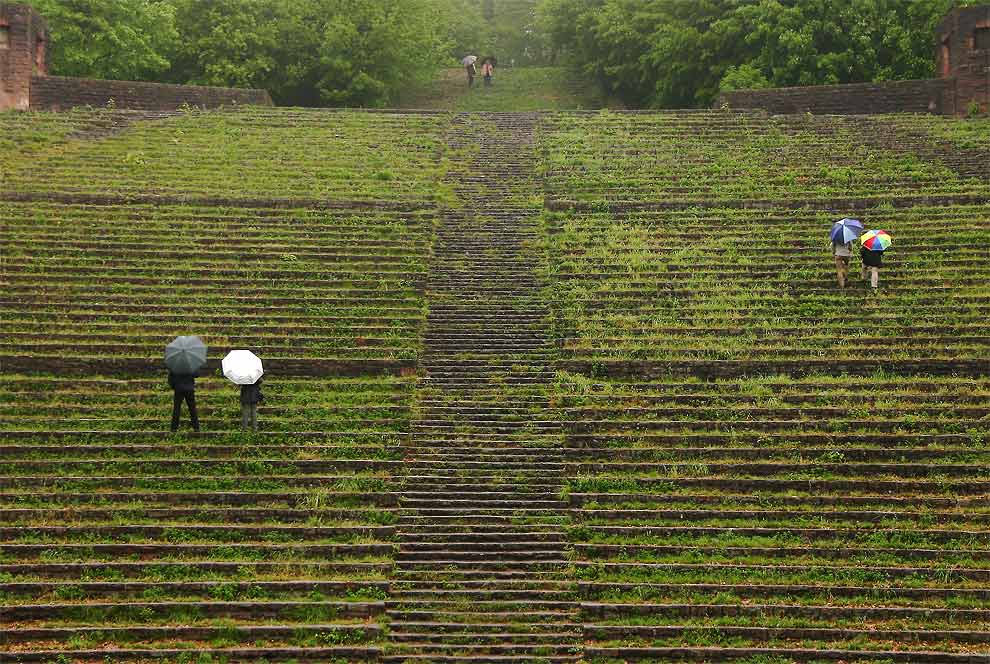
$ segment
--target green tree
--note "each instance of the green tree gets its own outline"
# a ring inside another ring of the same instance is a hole
[[[51,73],[59,75],[124,80],[155,80],[169,69],[171,55],[178,41],[173,6],[164,0],[32,0],[32,4],[47,20],[51,35],[50,53]]]
[[[269,90],[278,104],[313,105],[387,106],[403,87],[433,76],[450,46],[438,21],[438,1],[449,4],[449,0],[394,0],[386,4],[374,0],[172,0],[176,7],[176,22],[183,37],[171,75],[172,80],[210,85],[257,87]]]
[[[463,56],[476,53],[480,57],[492,47],[490,24],[483,18],[480,5],[474,0],[433,0],[433,9],[437,24],[441,29],[441,37],[445,45],[445,51],[450,60],[458,63]]]
[[[427,82],[446,59],[446,44],[436,21],[431,0],[395,0],[385,3],[374,0],[322,0],[329,18],[323,30],[323,38],[319,50],[322,75],[318,85],[323,101],[333,105],[386,106],[403,87]]]
[[[976,4],[977,0],[737,0],[542,0],[543,21],[554,47],[567,52],[576,65],[597,76],[604,87],[630,104],[673,107],[710,105],[720,90],[749,85],[761,87],[843,83],[924,78],[934,75],[935,25],[954,4]]]
[[[269,0],[172,0],[176,10],[176,21],[182,40],[176,52],[170,77],[177,82],[210,85],[269,88],[273,84],[281,85],[276,76],[280,35],[284,30],[282,23],[285,19],[282,6]]]

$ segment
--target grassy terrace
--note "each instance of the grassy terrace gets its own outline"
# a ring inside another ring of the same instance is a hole
[[[396,560],[448,560],[479,513],[466,482],[504,457],[490,481],[508,491],[541,475],[563,476],[569,513],[545,508],[557,494],[527,493],[495,511],[508,528],[548,523],[566,539],[580,612],[566,600],[562,609],[584,640],[586,661],[810,662],[930,660],[906,652],[990,654],[990,310],[988,125],[930,118],[767,118],[747,113],[546,113],[537,134],[544,191],[466,174],[471,210],[440,185],[452,159],[509,121],[490,117],[265,109],[155,115],[105,111],[0,116],[0,312],[0,658],[66,662],[121,660],[202,661],[360,661],[389,644],[385,613]],[[179,333],[200,333],[214,350],[197,394],[204,434],[164,435],[171,402],[160,361],[164,343]],[[837,290],[825,235],[831,221],[850,214],[894,234],[878,293],[855,277],[847,291]],[[222,353],[237,346],[257,351],[269,370],[258,434],[240,434],[237,390],[215,370]],[[549,605],[519,579],[519,560],[495,558],[518,543],[493,538],[490,556],[507,574],[476,581],[516,629]],[[416,522],[440,532],[435,549],[397,553],[401,490]],[[544,202],[542,234],[535,241],[505,204],[536,210]],[[456,103],[519,104],[502,87]],[[536,635],[534,657],[554,651],[553,635]],[[437,477],[407,489],[402,478],[438,469]],[[541,276],[522,257],[531,248],[543,253]],[[528,151],[528,133],[520,131],[504,149]],[[536,345],[548,320],[559,347]],[[466,569],[437,570],[436,589]],[[423,351],[428,319],[442,325]],[[448,257],[434,258],[438,224]],[[445,599],[412,617],[429,622]],[[415,373],[428,360],[435,370],[421,383]],[[498,324],[510,329],[505,341],[488,338]],[[500,268],[490,286],[477,273]],[[496,221],[480,230],[478,209]],[[449,615],[472,608],[458,597]]]
[[[921,117],[911,116],[907,119],[896,116],[885,117],[885,122],[897,125],[916,134],[927,134],[960,151],[977,150],[985,150],[990,149],[990,118],[975,118],[963,122],[953,119],[936,116],[929,116]],[[990,164],[984,164],[984,169],[990,169]]]
[[[232,655],[240,648],[349,648],[359,656],[378,641],[394,551],[395,481],[400,443],[408,430],[412,382],[408,379],[273,379],[268,404],[261,409],[262,434],[237,435],[236,390],[214,378],[204,380],[199,393],[206,435],[162,437],[168,403],[159,381],[97,377],[66,381],[52,375],[3,376],[0,427],[19,430],[0,437],[0,596],[5,606],[4,649],[69,653],[72,662],[85,650],[205,650]]]
[[[399,450],[410,429],[414,375],[426,323],[425,285],[438,202],[451,202],[436,184],[443,172],[442,117],[241,108],[225,112],[153,115],[106,111],[0,115],[7,159],[2,167],[0,374],[0,599],[5,607],[0,649],[37,661],[103,661],[105,652],[123,660],[189,661],[192,650],[209,659],[354,661],[377,653],[394,553]],[[214,350],[196,391],[204,434],[166,436],[171,399],[161,364],[162,346],[176,334],[199,333]],[[250,348],[265,359],[268,372],[258,434],[239,434],[238,390],[218,374],[219,357],[229,348]]]
[[[0,431],[15,429],[21,431],[70,430],[112,432],[160,431],[171,408],[171,393],[165,387],[164,378],[85,377],[68,380],[61,376],[32,374],[0,376]],[[292,432],[356,431],[373,442],[408,431],[410,406],[414,384],[412,378],[300,378],[271,376],[265,386],[266,402],[258,409],[266,431]],[[229,431],[240,425],[238,389],[221,376],[212,374],[197,382],[197,404],[204,427],[213,431]]]
[[[127,205],[66,205],[26,203],[0,203],[0,231],[3,235],[4,283],[1,355],[20,355],[24,367],[53,371],[67,354],[76,359],[158,359],[164,342],[191,329],[216,348],[249,347],[266,359],[339,361],[371,359],[395,362],[415,360],[425,309],[423,288],[433,229],[433,214],[417,212]]]
[[[587,659],[592,662],[661,661],[896,661],[928,660],[917,651],[985,655],[989,652],[990,496],[990,343],[985,324],[989,293],[986,158],[976,158],[987,138],[985,124],[926,118],[764,118],[743,113],[558,115],[543,119],[545,283],[562,359],[553,403],[566,434],[571,554],[580,591]],[[839,291],[825,234],[831,222],[845,215],[860,217],[868,227],[888,229],[895,238],[876,294],[862,283],[854,257],[850,288]]]
[[[870,118],[812,117],[794,116],[767,119],[754,113],[702,113],[606,114],[558,114],[544,119],[541,146],[544,162],[542,167],[548,202],[552,207],[577,203],[601,210],[616,206],[696,201],[710,205],[722,201],[806,200],[861,197],[887,203],[913,195],[986,194],[990,187],[984,150],[962,150],[939,138],[946,132],[970,135],[933,124],[937,135],[906,129],[901,124]],[[927,126],[919,121],[918,131]]]
[[[442,172],[442,132],[447,120],[441,115],[396,115],[321,111],[246,108],[210,113],[193,112],[121,126],[102,135],[71,138],[71,128],[87,124],[85,114],[75,113],[61,123],[42,113],[22,118],[15,114],[0,115],[0,129],[15,128],[14,142],[35,145],[39,133],[47,134],[44,151],[15,155],[4,169],[2,182],[5,192],[176,197],[208,197],[255,199],[379,200],[411,204],[436,200],[441,191],[435,183]],[[97,119],[107,111],[93,111]]]
[[[870,228],[884,228],[894,234],[895,246],[887,253],[878,296],[857,275],[859,259],[855,258],[848,291],[838,292],[826,234],[836,212],[804,210],[694,209],[629,212],[545,212],[548,296],[555,306],[555,324],[566,358],[581,362],[749,360],[857,361],[881,351],[883,360],[986,359],[989,338],[984,324],[990,304],[990,270],[986,223],[990,210],[986,204],[904,208],[876,207],[858,214]]]
[[[984,638],[990,559],[990,451],[989,383],[986,378],[891,377],[771,376],[745,380],[595,380],[562,373],[556,401],[566,425],[571,476],[566,495],[574,509],[570,534],[587,635],[596,648],[614,645],[659,648],[686,646],[816,648],[970,651]]]

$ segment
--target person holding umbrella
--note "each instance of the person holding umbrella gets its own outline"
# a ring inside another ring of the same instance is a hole
[[[497,61],[494,57],[489,56],[484,59],[481,70],[482,75],[483,75],[486,87],[490,87],[492,84],[492,79]]]
[[[873,289],[877,289],[879,284],[879,273],[882,266],[883,253],[892,245],[892,237],[884,230],[871,230],[862,235],[860,253],[862,261],[862,276],[865,281],[869,277]]]
[[[257,431],[258,427],[257,415],[259,403],[263,401],[264,397],[260,388],[264,372],[261,360],[252,352],[245,350],[236,350],[230,352],[222,361],[223,374],[230,380],[241,387],[240,396],[242,423],[242,429]]]
[[[475,77],[477,73],[475,62],[476,63],[479,57],[472,55],[468,55],[461,61],[465,68],[467,75],[469,88],[473,86]]]
[[[857,239],[863,232],[864,228],[862,223],[855,219],[845,218],[833,224],[830,234],[831,243],[837,275],[838,284],[840,288],[845,288],[847,284],[850,260],[852,255],[852,242]]]
[[[182,401],[185,401],[188,408],[192,429],[199,433],[200,427],[195,398],[195,379],[199,370],[206,363],[207,347],[198,336],[179,336],[165,347],[165,362],[168,369],[168,383],[173,391],[173,409],[170,429],[173,433],[178,431]]]

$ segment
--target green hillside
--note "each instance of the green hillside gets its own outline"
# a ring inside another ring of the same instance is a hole
[[[406,108],[445,110],[459,112],[510,112],[597,109],[606,105],[600,94],[595,91],[594,86],[564,68],[556,67],[498,67],[491,87],[485,87],[481,76],[477,80],[474,88],[468,88],[465,72],[459,68],[444,71],[438,80],[420,90],[412,90],[401,98],[401,105]]]
[[[106,110],[0,114],[0,504],[0,662],[529,662],[966,663],[990,661],[986,602],[990,599],[990,335],[990,172],[988,123],[925,117],[776,117],[730,111],[634,112],[576,110],[595,106],[557,70],[501,69],[493,89],[456,90],[460,74],[408,104],[427,108],[380,112],[258,108],[156,114]],[[164,380],[163,346],[177,334],[199,334],[210,346],[209,361],[196,385],[203,432],[167,432],[172,395]],[[876,292],[860,278],[855,256],[850,287],[838,289],[826,237],[830,223],[848,215],[894,236]],[[240,432],[238,391],[218,370],[222,356],[238,347],[257,351],[267,367],[259,433]]]

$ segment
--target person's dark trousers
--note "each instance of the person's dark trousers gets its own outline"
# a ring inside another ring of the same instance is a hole
[[[176,432],[179,426],[180,414],[182,402],[185,401],[188,407],[192,427],[194,431],[199,431],[200,428],[195,400],[195,394],[192,392],[174,392],[171,427],[171,431]]]

